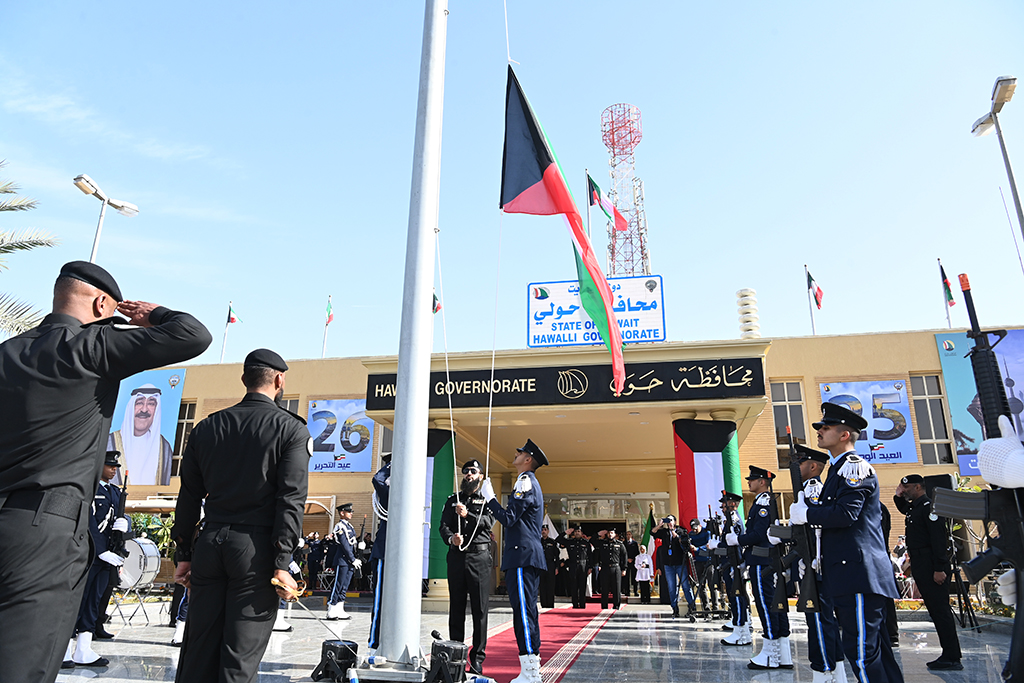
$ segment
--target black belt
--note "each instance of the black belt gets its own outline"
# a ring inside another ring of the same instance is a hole
[[[73,497],[62,494],[55,491],[27,491],[23,490],[13,492],[8,495],[3,507],[8,508],[32,511],[39,511],[42,504],[42,511],[72,520],[78,519],[82,501]]]
[[[270,533],[274,527],[267,525],[254,525],[230,523],[212,522],[206,522],[205,529],[228,529],[234,531],[246,533]]]

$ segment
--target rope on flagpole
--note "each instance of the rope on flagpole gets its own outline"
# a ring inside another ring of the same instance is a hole
[[[1021,257],[1021,252],[1016,237],[1016,230],[1015,230],[1012,222],[1001,186],[1000,185],[999,189],[1004,209],[1011,231],[1017,252],[1019,261],[1022,269],[1022,273],[1024,273],[1024,261]]]
[[[504,0],[503,4],[504,8],[505,33],[506,35],[507,58],[509,65],[513,63],[518,65],[520,63],[511,59],[510,52],[508,21],[507,4],[507,0]]]

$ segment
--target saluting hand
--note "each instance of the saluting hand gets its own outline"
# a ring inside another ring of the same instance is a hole
[[[146,302],[136,301],[123,301],[118,304],[117,311],[128,318],[130,324],[142,327],[148,327],[152,325],[149,319],[150,314],[159,305]]]

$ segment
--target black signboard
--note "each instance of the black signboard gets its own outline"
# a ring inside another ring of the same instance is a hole
[[[760,357],[734,359],[647,363],[631,363],[626,366],[627,377],[622,395],[615,397],[612,387],[612,368],[610,364],[568,367],[524,368],[495,370],[492,383],[490,370],[480,370],[453,372],[447,378],[444,372],[432,372],[430,378],[430,408],[447,408],[449,394],[453,407],[487,407],[491,392],[495,407],[543,405],[603,404],[751,397],[765,396],[763,361]],[[396,374],[369,375],[365,405],[368,411],[393,410],[395,405]]]

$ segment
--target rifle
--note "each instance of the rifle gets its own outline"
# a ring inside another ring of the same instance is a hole
[[[993,490],[974,493],[936,488],[932,509],[936,514],[953,519],[985,520],[986,530],[990,522],[996,522],[999,532],[998,538],[989,538],[989,548],[961,565],[969,581],[975,584],[1005,560],[1015,567],[1018,600],[1012,632],[1010,650],[1002,674],[1003,680],[1011,682],[1024,680],[1024,612],[1021,608],[1024,587],[1024,490],[993,487]],[[987,438],[996,438],[1000,435],[998,420],[1000,415],[1011,416],[1009,405],[1002,386],[997,360],[993,348],[1007,335],[1005,330],[980,331],[969,283],[966,273],[959,276],[972,329],[966,335],[975,342],[969,353]],[[994,345],[989,343],[991,333],[998,337]]]
[[[125,533],[131,533],[130,528],[128,532],[112,531],[109,538],[107,551],[111,551],[124,558],[128,558],[128,553],[125,546]],[[120,491],[120,500],[113,520],[124,517],[127,498],[128,470],[124,471],[124,479]]]
[[[364,514],[360,530],[355,547],[353,549],[353,553],[358,559],[363,560],[356,553],[360,550],[360,546],[364,544],[363,537],[365,529],[367,515]],[[363,578],[361,566],[356,568],[353,573],[354,578],[359,579]]]
[[[802,560],[804,564],[804,576],[800,581],[799,596],[797,602],[797,612],[819,612],[819,594],[817,576],[813,566],[816,554],[816,541],[813,529],[808,525],[803,525],[791,525],[792,540],[794,544],[794,550],[787,558],[786,564],[791,566],[794,561]],[[803,478],[800,471],[799,459],[791,429],[787,425],[787,434],[790,450],[790,460],[789,469],[795,498],[803,488]],[[779,592],[777,584],[776,591],[776,599]]]
[[[772,568],[776,576],[774,594],[770,608],[770,612],[783,613],[788,612],[789,607],[787,587],[788,583],[785,571],[786,567],[784,559],[785,544],[772,545],[769,552],[771,558]],[[769,530],[776,526],[778,519],[778,503],[772,487],[771,479],[768,479],[768,492],[770,497],[769,512]]]
[[[733,570],[733,597],[739,597],[746,594],[746,580],[743,575],[742,568],[743,563],[738,546],[728,546],[726,551],[729,563]],[[728,511],[726,515],[724,529],[723,542],[726,534],[733,533],[734,522],[733,521],[734,511]]]

